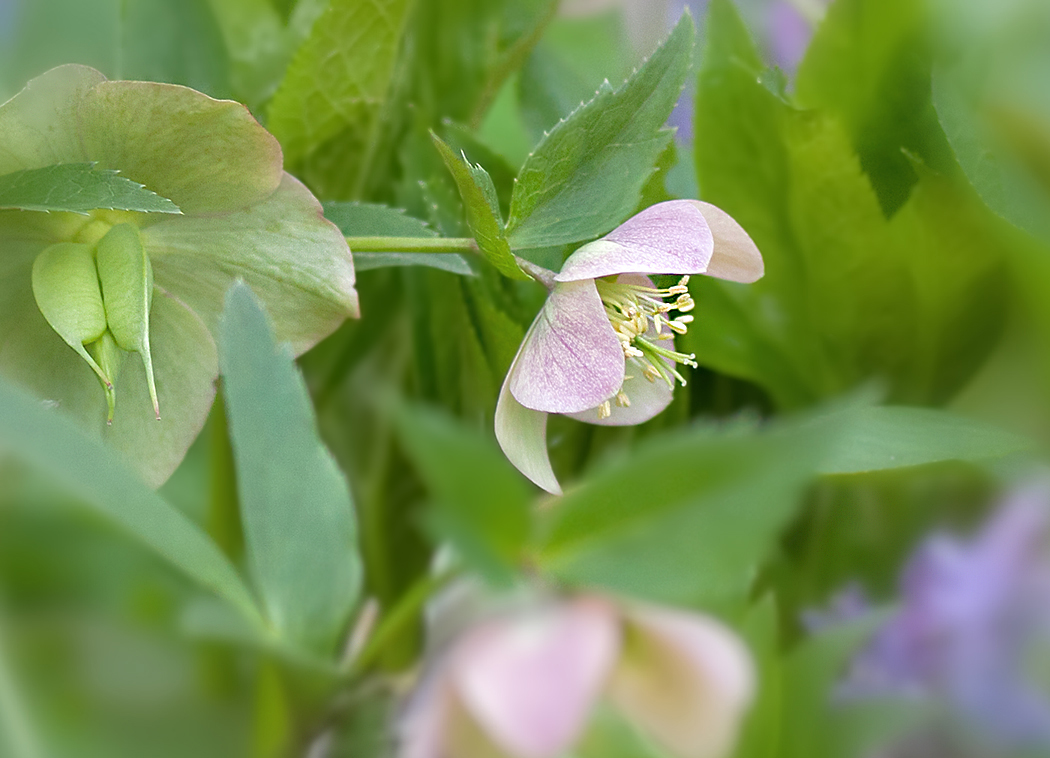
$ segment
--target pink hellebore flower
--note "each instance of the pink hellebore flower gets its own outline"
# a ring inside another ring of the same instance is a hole
[[[711,204],[690,200],[674,200],[648,207],[603,238],[582,246],[568,258],[558,274],[547,277],[551,294],[527,333],[502,386],[495,417],[496,436],[507,458],[532,481],[552,494],[562,493],[550,465],[546,444],[546,423],[548,413],[566,414],[583,422],[606,425],[631,425],[641,423],[661,412],[671,401],[675,381],[686,384],[675,364],[696,366],[695,356],[674,351],[674,334],[685,334],[694,304],[687,288],[689,274],[703,274],[750,284],[765,273],[761,254],[747,233],[727,214]],[[685,275],[674,287],[657,289],[648,275],[657,274]]]
[[[414,696],[401,723],[401,758],[555,758],[571,748],[585,730],[593,706],[603,694],[620,712],[677,758],[719,758],[731,749],[741,717],[752,697],[754,675],[746,648],[729,630],[710,618],[682,611],[651,607],[620,608],[604,598],[586,596],[490,619],[471,628],[456,640]]]

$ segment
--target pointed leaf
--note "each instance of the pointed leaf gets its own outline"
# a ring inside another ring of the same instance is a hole
[[[97,169],[93,163],[68,163],[47,166],[43,168],[22,170],[0,176],[0,209],[15,209],[35,211],[65,211],[83,213],[97,209],[106,209],[177,214],[182,212],[172,201],[153,192],[112,170]]]
[[[284,638],[310,650],[330,655],[357,599],[361,584],[361,564],[357,549],[355,512],[345,479],[319,437],[306,388],[288,350],[275,344],[272,329],[258,301],[247,286],[238,282],[229,292],[220,329],[224,383],[249,565],[264,604],[267,618]]]
[[[660,153],[666,148],[671,133],[662,128],[681,92],[690,68],[694,34],[692,18],[686,13],[663,45],[616,91],[606,82],[593,99],[554,127],[522,166],[514,192],[506,231],[514,249],[546,247],[580,241],[605,233],[636,209],[640,194]]]
[[[456,155],[448,145],[432,133],[431,137],[456,183],[463,202],[468,225],[482,252],[492,265],[506,276],[517,279],[529,278],[519,267],[512,254],[505,234],[496,191],[490,176],[480,165],[473,165],[463,157]]]
[[[179,511],[150,489],[98,440],[89,438],[64,416],[49,409],[39,401],[0,379],[0,448],[28,464],[116,523],[134,537],[170,562],[193,580],[215,592],[253,621],[260,619],[254,600],[234,568],[213,542]]]

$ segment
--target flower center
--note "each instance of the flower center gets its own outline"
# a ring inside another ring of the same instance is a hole
[[[597,289],[611,324],[621,344],[626,360],[640,371],[650,383],[662,378],[672,389],[676,380],[685,386],[686,380],[676,368],[678,364],[697,368],[696,355],[677,352],[659,343],[673,340],[675,334],[683,335],[694,318],[688,313],[696,306],[687,289],[689,277],[684,275],[676,285],[663,289],[605,279],[596,281]],[[615,397],[598,407],[599,418],[607,418],[611,413],[611,402],[625,408],[631,404],[622,387]]]

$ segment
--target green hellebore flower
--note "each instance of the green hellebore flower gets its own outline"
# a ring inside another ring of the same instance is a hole
[[[123,453],[151,484],[158,486],[171,474],[202,427],[214,399],[218,367],[214,335],[226,290],[239,278],[247,282],[269,310],[278,338],[302,353],[359,311],[352,258],[343,235],[324,218],[319,203],[301,183],[283,171],[279,143],[238,103],[217,100],[185,87],[156,83],[106,80],[98,71],[82,66],[62,66],[43,74],[0,108],[0,174],[66,163],[96,162],[175,202],[181,215],[98,210],[85,214],[0,210],[0,373],[52,403]]]

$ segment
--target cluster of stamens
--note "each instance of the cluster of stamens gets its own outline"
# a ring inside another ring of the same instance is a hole
[[[662,289],[607,280],[596,280],[597,288],[612,326],[619,340],[628,363],[634,365],[649,382],[661,379],[672,388],[676,380],[684,386],[687,381],[675,367],[680,364],[696,368],[695,354],[686,354],[669,349],[658,343],[673,340],[675,334],[683,335],[694,318],[688,313],[696,306],[687,288],[689,277],[684,275],[676,285]],[[598,407],[599,419],[611,416],[612,402],[621,407],[629,407],[630,401],[622,387],[615,396]]]

